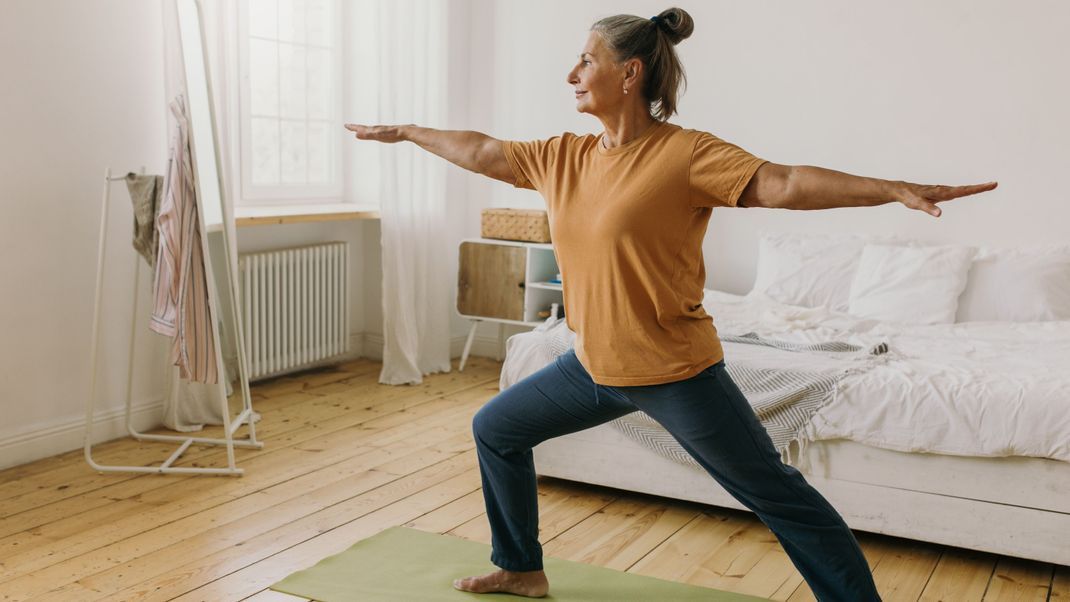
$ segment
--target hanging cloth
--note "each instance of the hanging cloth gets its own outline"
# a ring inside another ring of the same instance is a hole
[[[125,181],[133,206],[134,226],[132,243],[134,248],[146,261],[151,268],[155,266],[155,262],[158,243],[158,234],[156,228],[156,216],[163,190],[163,177],[158,175],[140,175],[132,172],[127,174]]]
[[[181,94],[169,105],[177,123],[171,149],[171,156],[164,186],[165,192],[157,220],[159,238],[154,287],[154,302],[150,328],[157,333],[173,337],[171,360],[178,367],[182,378],[204,383],[218,383],[218,371],[201,238],[189,140],[189,128],[185,100]]]

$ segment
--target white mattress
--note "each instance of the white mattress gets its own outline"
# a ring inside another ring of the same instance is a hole
[[[980,322],[922,326],[863,319],[821,308],[812,309],[782,304],[763,296],[743,296],[707,289],[703,303],[722,335],[756,332],[763,337],[798,342],[838,340],[867,346],[887,341],[891,358],[870,370],[843,377],[832,401],[815,414],[803,434],[811,440],[846,439],[890,450],[972,456],[1031,456],[1070,461],[1070,321],[1022,323]],[[510,338],[501,380],[503,388],[544,366],[571,341],[562,320]]]
[[[923,326],[863,319],[821,308],[812,309],[782,304],[762,296],[747,297],[707,289],[704,304],[722,334],[740,334],[752,331],[766,337],[795,341],[845,340],[862,344],[887,340],[894,357],[865,373],[844,377],[833,400],[814,415],[806,433],[813,440],[842,438],[892,450],[975,456],[1034,456],[1070,461],[1070,321],[1021,323],[979,322]]]

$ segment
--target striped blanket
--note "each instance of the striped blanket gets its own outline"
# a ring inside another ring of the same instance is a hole
[[[728,373],[747,398],[785,463],[792,464],[791,443],[796,442],[795,464],[801,457],[807,441],[804,430],[814,413],[834,399],[837,384],[847,375],[865,371],[890,357],[886,341],[865,347],[839,341],[803,344],[761,338],[755,332],[738,336],[721,335]],[[683,449],[673,437],[648,415],[640,411],[613,421],[612,425],[629,437],[662,456],[677,462],[698,467],[698,463]]]
[[[753,332],[740,335],[720,335],[725,354],[728,373],[747,398],[785,463],[797,465],[808,442],[806,427],[815,413],[835,398],[837,386],[848,375],[863,372],[897,355],[882,340],[854,338],[858,344],[837,341],[804,344],[764,338]],[[548,320],[531,332],[517,334],[510,338],[500,380],[502,390],[541,368],[573,347],[575,335],[561,318]],[[646,447],[668,459],[697,467],[697,462],[652,418],[640,411],[612,421],[612,426]]]

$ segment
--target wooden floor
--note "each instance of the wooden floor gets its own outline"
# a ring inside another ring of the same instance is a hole
[[[331,369],[282,378],[254,387],[254,406],[263,416],[256,429],[266,444],[263,450],[237,452],[243,477],[99,474],[87,467],[80,450],[0,472],[0,600],[301,600],[266,589],[273,583],[390,526],[401,525],[490,543],[469,423],[474,411],[497,392],[499,362],[472,357],[465,372],[429,376],[422,385],[393,387],[376,384],[380,364],[362,359]],[[540,479],[541,538],[547,555],[610,567],[614,569],[789,601],[815,599],[773,536],[753,514],[549,479]],[[1070,568],[858,532],[884,600],[1070,601]],[[94,457],[104,463],[159,463],[174,448],[124,439],[97,446]],[[219,448],[191,448],[180,465],[224,466],[226,454]]]

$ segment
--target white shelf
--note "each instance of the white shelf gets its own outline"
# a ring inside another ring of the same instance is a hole
[[[524,290],[523,315],[521,320],[509,320],[481,316],[459,315],[471,319],[521,325],[537,325],[542,323],[543,319],[536,316],[538,312],[548,309],[555,303],[563,307],[563,284],[551,282],[560,272],[552,244],[481,238],[469,238],[461,241],[461,244],[474,243],[504,246],[521,247],[526,250],[524,274]]]
[[[561,283],[541,282],[531,282],[526,285],[529,287],[551,290],[559,291],[563,291],[563,287]]]
[[[482,321],[499,323],[499,359],[504,343],[504,337],[501,325],[507,324],[537,327],[545,322],[545,318],[538,318],[538,312],[548,310],[556,303],[563,311],[563,287],[561,283],[553,283],[548,281],[556,278],[560,272],[552,244],[479,238],[463,240],[461,244],[472,243],[516,247],[524,248],[524,260],[523,303],[521,320],[517,320],[462,314],[473,321],[462,354],[460,367],[462,371],[476,331],[476,325]]]

